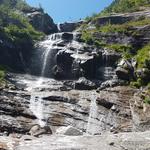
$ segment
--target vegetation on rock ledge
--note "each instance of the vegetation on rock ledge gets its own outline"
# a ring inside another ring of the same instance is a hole
[[[35,41],[36,40],[40,40],[44,35],[44,33],[40,32],[35,30],[31,24],[30,25],[28,18],[20,11],[24,9],[30,8],[31,7],[22,0],[17,0],[13,1],[9,0],[5,0],[0,3],[0,28],[1,34],[4,38],[9,40],[10,41],[14,44],[18,46],[28,42],[31,43]]]
[[[109,21],[109,17],[108,17],[108,22],[103,23],[105,24],[99,23],[101,18],[107,19],[107,17],[105,18],[104,16],[108,16],[112,14],[115,13],[126,13],[133,12],[141,10],[146,10],[149,6],[150,8],[150,1],[148,0],[114,0],[112,4],[99,14],[95,14],[91,17],[87,17],[87,22],[81,26],[82,36],[81,35],[82,40],[88,44],[91,44],[96,46],[96,47],[101,49],[106,48],[121,53],[123,58],[127,59],[131,59],[134,58],[137,62],[137,67],[135,71],[135,76],[134,81],[131,81],[131,85],[133,85],[139,88],[139,87],[147,85],[150,83],[150,43],[142,43],[138,42],[139,46],[133,42],[125,43],[117,42],[112,38],[120,38],[129,37],[136,40],[142,36],[145,36],[146,30],[142,34],[141,31],[146,27],[150,28],[150,18],[145,16],[140,16],[139,18],[133,19],[129,21],[125,21],[124,23],[114,23],[114,24]],[[112,40],[107,40],[110,38]]]

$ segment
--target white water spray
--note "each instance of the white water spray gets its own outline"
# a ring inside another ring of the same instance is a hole
[[[97,97],[95,92],[91,93],[91,98],[90,96],[91,102],[90,108],[88,121],[87,125],[86,134],[95,135],[93,134],[97,133],[99,126],[98,124],[97,126],[97,122],[96,119],[98,116],[98,107],[96,101]]]
[[[42,67],[41,76],[44,76],[47,68],[46,68],[48,60],[49,60],[49,56],[51,56],[52,50],[56,48],[57,48],[57,44],[60,40],[61,42],[61,34],[51,34],[53,35],[49,35],[46,40],[43,41],[38,44],[40,48],[41,47],[43,50],[44,48],[43,57],[42,55],[43,59],[42,57],[43,62],[42,63]],[[49,65],[51,65],[50,63]]]
[[[49,35],[45,40],[38,43],[38,47],[42,49],[43,50],[42,61],[43,59],[42,65],[41,76],[38,80],[31,84],[34,84],[32,85],[31,85],[30,89],[26,89],[31,92],[30,105],[30,109],[37,118],[38,120],[38,124],[42,127],[44,127],[46,124],[44,117],[44,102],[41,95],[37,95],[36,91],[34,90],[37,88],[42,87],[43,80],[43,76],[44,76],[47,69],[47,65],[48,61],[49,60],[53,49],[57,48],[57,42],[61,41],[61,34],[51,34],[53,35]],[[48,64],[49,66],[52,64]]]

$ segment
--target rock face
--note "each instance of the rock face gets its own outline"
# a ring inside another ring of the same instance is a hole
[[[28,60],[31,55],[31,50],[32,52],[33,45],[30,40],[28,41],[23,41],[25,42],[21,44],[23,45],[17,45],[11,40],[6,36],[5,36],[4,32],[0,32],[0,65],[2,65],[7,66],[7,67],[12,69],[12,70],[25,72],[28,65]],[[17,22],[13,23],[14,24]],[[18,26],[18,23],[17,24]]]
[[[28,10],[24,10],[24,12],[27,16],[29,19],[29,21],[33,26],[36,30],[43,32],[46,34],[49,34],[54,33],[58,31],[57,28],[56,24],[54,23],[52,18],[46,13],[44,13],[42,9],[31,8]]]
[[[136,62],[135,61],[135,65],[133,60],[130,61],[122,59],[118,65],[117,69],[116,70],[116,75],[117,75],[119,79],[126,80],[130,80],[135,78],[135,74],[134,74]]]
[[[112,79],[115,75],[115,71],[116,63],[120,57],[121,57],[119,53],[114,52],[109,49],[98,49],[90,45],[88,45],[82,42],[77,38],[78,34],[78,33],[74,32],[72,33],[68,32],[64,32],[62,33],[58,33],[50,35],[45,39],[41,42],[36,45],[35,53],[37,53],[35,62],[33,62],[35,65],[33,69],[31,69],[32,73],[35,74],[34,69],[34,68],[38,68],[43,62],[40,61],[44,60],[46,62],[46,66],[45,70],[47,71],[49,70],[49,75],[47,72],[46,77],[54,77],[58,79],[77,79],[80,77],[85,77],[89,79],[96,79],[104,81],[110,79]],[[37,60],[38,56],[39,58],[37,63]],[[50,73],[53,72],[53,76]],[[34,58],[31,59],[34,60]]]
[[[98,18],[91,23],[92,24],[96,24],[102,26],[100,25],[104,25],[108,23],[113,24],[122,24],[129,21],[133,20],[137,20],[141,17],[145,16],[146,17],[150,17],[150,13],[149,10],[147,10],[145,11],[136,12],[132,13],[119,14],[115,14],[107,17],[106,15],[106,17],[102,17]]]
[[[131,105],[131,109],[133,122],[133,130],[136,131],[146,131],[150,129],[150,105],[148,103],[144,103],[142,98],[142,94],[143,93],[139,92],[135,94],[133,98],[133,99],[130,100]]]
[[[1,91],[0,100],[1,104],[0,107],[1,114],[0,122],[1,132],[7,131],[8,134],[13,132],[22,133],[28,133],[33,126],[43,122],[46,126],[50,126],[54,134],[59,127],[64,126],[71,126],[76,128],[84,133],[95,134],[99,134],[106,131],[116,132],[119,131],[132,131],[132,124],[130,107],[129,100],[133,98],[134,90],[130,88],[124,87],[120,87],[108,88],[104,90],[100,90],[97,94],[95,89],[91,91],[87,90],[74,90],[72,89],[68,90],[67,86],[64,85],[62,81],[57,81],[50,79],[44,79],[40,86],[31,87],[38,84],[36,77],[21,76],[16,76],[16,74],[13,78],[13,82],[15,81],[18,88],[27,87],[28,91],[12,90],[5,90],[7,89]],[[30,91],[29,88],[33,87],[34,91]],[[41,130],[43,134],[43,130]]]

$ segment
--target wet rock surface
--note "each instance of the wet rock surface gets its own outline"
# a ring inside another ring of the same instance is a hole
[[[57,135],[47,136],[43,136],[39,138],[30,137],[24,136],[23,137],[19,139],[10,137],[0,137],[0,148],[2,147],[3,149],[10,150],[26,150],[33,149],[40,150],[42,149],[47,150],[51,149],[52,150],[63,150],[61,149],[70,150],[74,149],[81,150],[98,150],[102,149],[107,150],[126,150],[124,149],[131,150],[135,149],[137,150],[141,150],[150,149],[150,134],[148,130],[147,132],[143,132],[135,133],[137,132],[130,133],[126,133],[114,134],[106,133],[102,135],[96,136],[63,136]]]
[[[1,132],[7,131],[9,134],[14,132],[21,133],[28,133],[33,126],[42,122],[43,123],[51,128],[53,133],[61,126],[71,126],[75,127],[80,130],[84,133],[86,133],[89,127],[95,126],[90,132],[90,134],[99,134],[105,131],[110,131],[113,127],[114,131],[132,131],[132,121],[129,100],[133,99],[134,89],[125,86],[111,87],[101,90],[89,90],[89,88],[82,90],[69,89],[64,85],[62,81],[58,81],[51,79],[44,78],[40,82],[39,79],[33,76],[15,75],[15,79],[13,76],[13,80],[20,89],[21,84],[22,86],[21,91],[3,89],[0,96],[1,102],[0,108],[1,114],[0,120]],[[91,107],[94,107],[94,115],[92,109],[91,111]],[[40,86],[37,85],[41,82]]]

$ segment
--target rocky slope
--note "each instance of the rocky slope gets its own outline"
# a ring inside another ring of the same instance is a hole
[[[88,132],[91,134],[99,134],[106,131],[119,132],[121,131],[128,132],[132,130],[132,118],[130,108],[130,104],[129,100],[133,98],[133,94],[137,91],[125,86],[120,87],[120,86],[113,88],[108,88],[104,90],[97,91],[93,89],[92,91],[86,90],[75,90],[69,87],[64,85],[64,82],[58,81],[60,82],[50,79],[44,79],[41,87],[36,87],[30,94],[30,91],[23,91],[18,89],[5,89],[1,91],[1,104],[0,108],[1,112],[1,132],[5,131],[9,133],[17,132],[18,133],[28,133],[33,125],[38,124],[38,119],[32,111],[31,108],[38,109],[34,111],[39,111],[38,108],[35,108],[37,106],[31,106],[31,102],[34,98],[35,95],[38,100],[42,99],[41,109],[44,108],[44,110],[41,115],[43,116],[42,120],[46,121],[46,124],[51,126],[54,133],[58,127],[63,126],[73,126],[79,129],[84,133]],[[30,82],[30,84],[35,84],[38,82],[33,78],[31,79],[36,81],[26,80],[26,82]],[[19,76],[19,86],[23,83],[24,77],[23,75],[21,79]],[[80,83],[82,88],[83,83]],[[91,118],[88,117],[92,114]],[[95,106],[97,108],[91,108]],[[26,86],[29,87],[28,83]]]
[[[7,73],[6,79],[10,82],[0,89],[0,131],[2,136],[0,138],[0,149],[37,149],[45,146],[45,149],[91,149],[95,150],[101,148],[106,149],[149,149],[149,132],[144,132],[150,129],[149,99],[150,95],[148,86],[145,85],[149,83],[149,53],[148,43],[150,42],[149,30],[150,28],[149,20],[150,16],[150,11],[148,10],[123,14],[117,14],[105,17],[98,17],[89,21],[74,23],[68,23],[60,24],[58,29],[49,16],[40,9],[32,8],[22,10],[29,18],[29,22],[38,30],[47,34],[60,31],[47,36],[39,42],[36,43],[31,51],[23,51],[23,53],[14,52],[9,54],[11,47],[3,38],[4,47],[10,46],[5,52],[2,45],[0,60],[5,62],[9,56],[12,60],[10,64],[22,62],[20,68],[24,69],[23,63],[26,67],[28,73],[48,77],[48,78],[33,76],[25,74],[21,74]],[[138,81],[138,79],[146,81],[144,88],[142,83],[138,85],[139,89],[128,85],[132,82]],[[138,57],[142,57],[142,62],[138,61]],[[32,136],[39,137],[44,134],[41,138],[33,138]],[[45,136],[45,134],[55,134],[51,136]],[[22,136],[29,133],[31,136]],[[138,53],[144,50],[144,54]],[[133,130],[139,132],[134,134]],[[6,65],[11,66],[7,61]],[[141,48],[146,46],[146,50]]]

